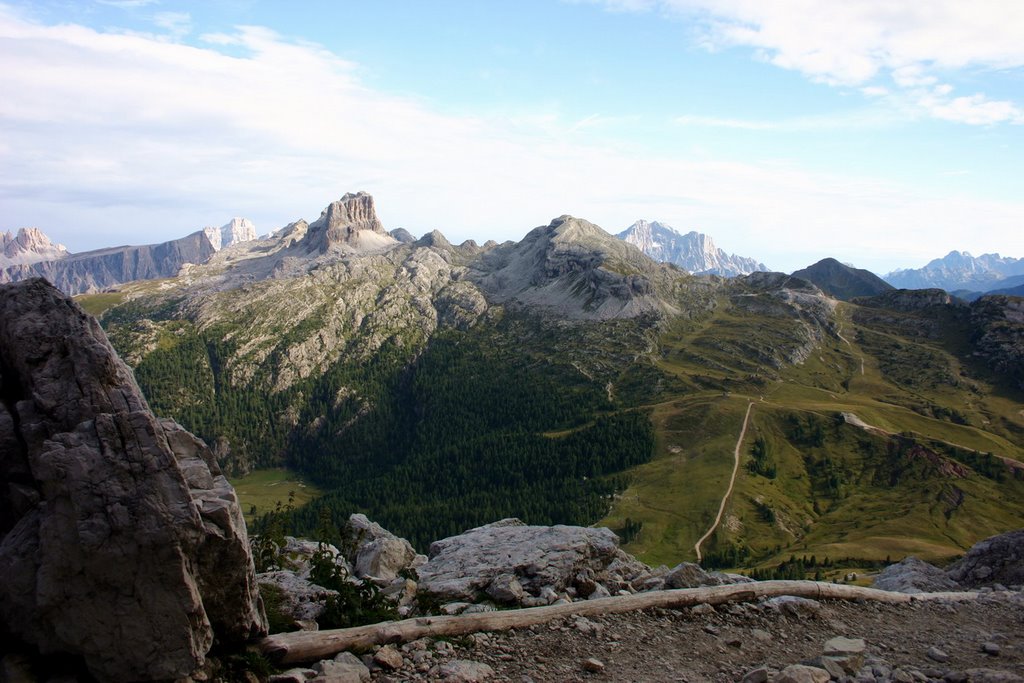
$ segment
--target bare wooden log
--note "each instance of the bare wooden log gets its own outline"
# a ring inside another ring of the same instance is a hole
[[[922,600],[973,600],[978,594],[958,592],[906,594],[861,587],[809,581],[765,581],[722,586],[656,591],[548,606],[453,616],[430,616],[343,629],[277,634],[262,639],[258,644],[263,653],[283,664],[312,661],[331,657],[345,650],[364,650],[378,644],[405,642],[428,636],[433,637],[460,635],[484,631],[498,631],[525,627],[572,615],[589,616],[620,613],[650,608],[678,608],[702,604],[716,604],[751,601],[761,598],[793,596],[815,599],[862,600],[891,603],[905,603]]]

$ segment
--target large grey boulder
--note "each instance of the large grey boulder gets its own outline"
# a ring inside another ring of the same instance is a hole
[[[873,583],[873,587],[882,590],[906,593],[954,591],[959,589],[958,584],[949,578],[943,570],[912,556],[909,556],[903,560],[887,567],[878,574]]]
[[[968,587],[974,587],[997,584],[1007,586],[1024,584],[1024,530],[1016,530],[983,540],[973,546],[966,555],[947,569],[947,574],[950,579]]]
[[[222,643],[240,642],[267,631],[245,529],[235,494],[204,443],[173,422],[154,417],[128,369],[116,355],[96,321],[45,281],[37,279],[0,287],[0,578],[0,629],[36,646],[41,652],[80,655],[97,678],[116,682],[183,678],[202,665],[215,637]]]
[[[356,576],[362,578],[371,578],[389,581],[395,578],[401,570],[417,567],[425,561],[425,557],[417,554],[409,542],[396,536],[380,525],[371,521],[364,514],[352,514],[343,531],[345,544],[349,551],[346,559],[353,564]]]
[[[577,575],[602,572],[617,556],[618,537],[607,528],[589,528],[558,525],[549,527],[524,525],[518,520],[502,520],[431,544],[429,561],[418,569],[420,594],[426,594],[443,601],[474,601],[481,597],[498,577],[515,577],[522,589],[536,597],[547,587],[560,592],[572,584]]]

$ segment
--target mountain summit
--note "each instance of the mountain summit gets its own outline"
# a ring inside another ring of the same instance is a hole
[[[250,220],[245,218],[235,217],[228,223],[218,228],[212,227],[204,227],[204,232],[216,251],[241,242],[255,240],[257,236],[254,224]]]
[[[303,241],[304,245],[320,253],[336,250],[340,248],[371,249],[395,243],[394,239],[387,232],[376,214],[373,196],[363,191],[355,193],[347,193],[340,199],[332,203],[322,211],[321,216],[310,225]]]
[[[47,235],[37,228],[20,228],[15,235],[9,231],[5,233],[0,233],[0,267],[27,264],[43,261],[58,260],[70,254],[64,245],[52,242]]]
[[[893,289],[891,285],[869,271],[842,264],[834,258],[826,258],[808,267],[794,272],[791,276],[810,281],[828,294],[842,300],[849,300],[856,297],[877,295]]]
[[[624,231],[618,234],[618,238],[636,246],[653,259],[674,264],[691,273],[698,274],[713,274],[730,277],[768,270],[766,266],[755,259],[728,254],[716,246],[710,236],[693,231],[683,235],[672,227],[656,221],[639,220]]]

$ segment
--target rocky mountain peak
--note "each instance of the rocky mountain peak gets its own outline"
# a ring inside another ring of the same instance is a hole
[[[9,231],[0,234],[0,267],[18,264],[28,264],[41,261],[62,259],[70,254],[64,245],[52,242],[48,236],[36,227],[20,228],[17,233],[13,234]]]
[[[248,218],[236,217],[220,228],[210,227],[204,228],[204,232],[215,250],[219,250],[241,242],[254,240],[258,237],[254,224]]]
[[[674,264],[691,273],[700,274],[713,274],[731,277],[759,271],[766,271],[767,267],[754,259],[728,254],[716,246],[711,236],[691,230],[684,235],[670,226],[656,221],[641,220],[637,221],[624,231],[618,234],[618,238],[636,246],[653,259]]]
[[[324,209],[318,219],[309,225],[309,231],[304,241],[306,245],[321,253],[339,248],[374,248],[394,243],[394,238],[389,235],[376,215],[373,196],[363,191],[355,193],[348,193]]]

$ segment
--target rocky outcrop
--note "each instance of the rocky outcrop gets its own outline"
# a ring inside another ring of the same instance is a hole
[[[1024,389],[1024,299],[999,295],[987,295],[970,304],[970,319],[972,331],[972,356],[983,361],[994,371],[1019,388]]]
[[[948,568],[947,576],[963,586],[974,587],[1001,584],[1005,586],[1015,586],[1024,585],[1024,530],[1017,530],[989,538],[974,545],[966,555]]]
[[[369,520],[362,514],[352,514],[343,530],[345,545],[352,550],[346,558],[354,567],[356,577],[389,581],[397,577],[400,571],[421,565],[427,559],[423,556],[418,555],[407,540],[398,537],[378,524]]]
[[[395,244],[396,240],[385,230],[383,225],[377,217],[372,196],[365,192],[346,193],[342,198],[325,208],[318,219],[310,224],[302,245],[308,251],[321,254],[331,251],[351,249],[372,249]]]
[[[116,247],[74,254],[58,260],[41,261],[25,265],[14,265],[0,270],[0,283],[14,282],[36,277],[44,277],[60,290],[72,295],[100,291],[129,281],[174,277],[185,264],[205,263],[216,251],[205,232],[199,231],[183,238],[153,245]]]
[[[418,569],[420,595],[426,594],[442,601],[474,601],[486,595],[513,597],[525,593],[538,598],[546,590],[556,593],[605,570],[617,556],[618,538],[607,528],[588,528],[557,525],[551,527],[527,526],[518,520],[508,519],[473,529],[457,536],[431,543],[428,562]]]
[[[0,267],[29,264],[40,261],[58,260],[67,257],[69,253],[64,245],[52,242],[47,235],[37,228],[21,228],[15,235],[9,231],[0,234]]]
[[[947,576],[946,572],[928,563],[913,557],[908,557],[903,560],[887,567],[874,579],[873,587],[884,590],[907,593],[935,592],[959,590],[958,584]]]
[[[710,236],[693,231],[683,235],[670,226],[654,221],[639,220],[616,236],[620,239],[636,246],[648,256],[655,260],[674,264],[692,274],[711,274],[729,277],[767,270],[766,266],[752,258],[728,254],[716,246]]]
[[[208,447],[175,423],[153,417],[128,368],[116,356],[95,320],[46,282],[36,279],[0,288],[0,454],[0,577],[0,619],[5,630],[47,653],[79,655],[98,679],[118,681],[181,678],[201,666],[215,638],[221,643],[240,642],[266,631],[245,529],[235,492],[220,473]]]
[[[963,303],[942,289],[932,289],[905,290],[890,290],[874,296],[857,299],[856,303],[861,306],[908,312],[922,311],[936,307],[953,306],[962,306]]]

